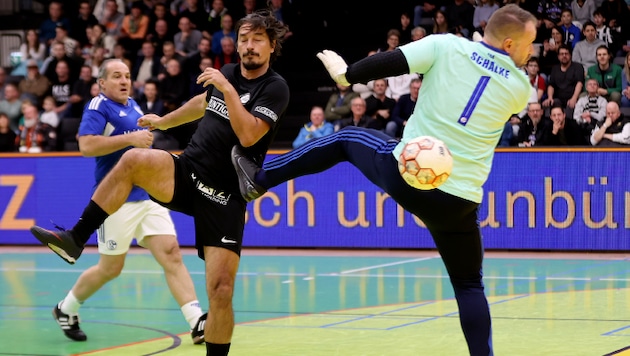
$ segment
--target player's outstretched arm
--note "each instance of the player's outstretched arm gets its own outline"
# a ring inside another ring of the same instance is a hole
[[[138,121],[139,126],[148,128],[151,130],[157,129],[164,130],[197,120],[203,117],[207,103],[205,100],[206,94],[205,92],[193,97],[180,107],[173,111],[161,117],[153,114],[148,114],[141,117]]]
[[[331,76],[331,78],[340,84],[347,85],[355,83],[366,83],[371,80],[404,74],[411,72],[406,58],[400,49],[387,52],[380,52],[362,59],[348,66],[345,61],[339,55],[333,51],[325,50],[316,55],[322,62]]]

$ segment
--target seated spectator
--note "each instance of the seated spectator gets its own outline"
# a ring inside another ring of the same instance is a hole
[[[119,43],[117,43],[114,47],[113,54],[112,58],[118,59],[124,63],[127,67],[132,68],[132,61],[127,56],[128,51]]]
[[[389,125],[391,114],[396,103],[396,101],[386,95],[388,85],[386,79],[376,79],[374,82],[374,94],[366,99],[366,115],[369,116],[373,119],[369,126],[370,127],[384,132],[392,137],[396,137],[396,131],[397,125],[395,124]],[[385,129],[389,127],[389,131]]]
[[[395,124],[396,128],[389,128],[388,131],[393,132],[395,131],[395,137],[399,138],[402,137],[402,132],[417,103],[419,92],[422,82],[420,78],[416,78],[411,81],[409,85],[409,93],[401,95],[399,99],[396,103],[392,112],[392,118],[388,124],[389,125]]]
[[[135,61],[137,54],[141,47],[144,40],[148,33],[149,25],[149,17],[143,13],[143,4],[139,1],[134,1],[131,6],[130,13],[123,18],[117,43],[122,45],[130,57],[131,62]]]
[[[596,10],[593,14],[593,21],[595,25],[596,29],[596,37],[604,42],[609,49],[611,53],[615,54],[619,49],[620,34],[616,30],[612,30],[606,23],[606,20],[600,10]]]
[[[541,0],[538,4],[537,12],[545,21],[554,25],[559,23],[561,20],[561,14],[563,9],[571,8],[570,1],[568,0]]]
[[[581,64],[572,61],[571,53],[567,45],[561,45],[558,51],[559,64],[553,67],[547,83],[547,99],[543,102],[543,106],[558,106],[574,108],[579,96],[582,91],[584,80],[584,69]]]
[[[594,11],[596,11],[596,7],[595,0],[572,0],[571,3],[571,8],[573,19],[583,25],[588,21],[592,19]]]
[[[161,65],[160,58],[156,55],[153,43],[149,41],[145,41],[142,45],[141,54],[137,58],[131,71],[131,75],[134,91],[134,96],[139,99],[142,95],[144,86],[147,81],[151,79],[156,79],[159,73]]]
[[[11,129],[9,125],[9,120],[8,116],[4,113],[0,111],[0,152],[16,152],[16,132]]]
[[[66,62],[62,60],[57,63],[56,68],[57,80],[51,82],[51,93],[56,102],[56,111],[60,118],[62,119],[69,116],[70,110],[70,98],[72,91],[72,87],[75,83],[70,79],[68,66]]]
[[[186,57],[183,62],[184,64],[183,68],[187,75],[192,78],[192,77],[196,78],[199,74],[199,69],[201,60],[205,58],[210,58],[211,67],[213,66],[215,55],[216,54],[212,52],[211,47],[212,43],[210,39],[202,37],[197,47],[196,51]],[[236,53],[236,50],[233,52]]]
[[[183,104],[189,98],[188,87],[189,89],[188,78],[181,72],[181,65],[179,61],[175,59],[171,59],[167,62],[166,69],[167,73],[163,79],[159,81],[159,89],[160,97],[163,101],[166,109],[166,114],[174,110]]]
[[[185,57],[190,54],[197,50],[198,43],[199,43],[202,37],[202,33],[198,30],[192,28],[190,21],[187,17],[181,17],[179,20],[179,26],[180,31],[175,34],[173,43],[174,42],[176,51],[180,56]]]
[[[516,146],[517,144],[516,139],[517,141],[519,131],[520,129],[521,119],[518,114],[513,114],[506,123],[503,130],[501,137],[496,147],[507,147]]]
[[[46,44],[39,40],[37,32],[33,29],[29,29],[26,33],[26,38],[25,42],[20,45],[20,50],[22,57],[22,61],[26,62],[31,59],[35,60],[38,65],[40,65],[46,57],[46,53],[47,49]]]
[[[569,120],[569,126],[575,129],[575,137],[579,140],[578,145],[590,145],[590,136],[596,124],[604,119],[606,114],[606,106],[608,102],[598,93],[599,86],[596,80],[590,79],[586,81],[586,86],[587,95],[580,97],[573,113],[573,120]]]
[[[450,28],[449,32],[460,35],[466,38],[471,38],[473,30],[473,20],[475,8],[470,1],[464,0],[453,0],[446,3],[445,12],[447,16],[447,21]]]
[[[576,45],[581,39],[581,31],[573,22],[573,15],[571,9],[563,9],[561,16],[561,23],[560,27],[563,31],[563,36],[565,40],[565,44],[569,45],[571,49],[574,49]]]
[[[417,73],[412,73],[410,74],[403,74],[398,76],[386,78],[387,86],[386,96],[391,98],[395,100],[399,100],[400,96],[409,93],[409,86],[412,80],[420,77]]]
[[[64,15],[63,5],[61,1],[54,0],[50,2],[48,6],[48,17],[41,22],[39,29],[39,34],[40,42],[44,43],[48,47],[50,47],[56,35],[56,27],[59,22],[63,23],[65,26],[70,27],[70,21]]]
[[[411,31],[411,39],[412,41],[416,41],[421,39],[425,37],[427,34],[427,33],[426,29],[420,26],[415,26]]]
[[[202,58],[197,68],[197,72],[189,71],[190,95],[192,97],[200,94],[205,92],[209,89],[203,86],[203,83],[197,83],[196,78],[207,68],[212,68],[213,64],[211,58],[207,57],[208,58]]]
[[[65,51],[65,45],[61,42],[54,42],[51,48],[50,55],[44,62],[40,70],[48,79],[52,83],[58,80],[56,70],[58,62],[63,61],[65,62],[69,69],[69,77],[71,81],[75,81],[79,77],[80,68],[82,64],[81,61],[68,56]]]
[[[400,46],[411,42],[411,33],[412,29],[411,20],[409,13],[403,12],[400,16],[400,22],[397,28],[400,34]]]
[[[59,42],[63,43],[66,55],[71,58],[81,57],[81,48],[79,42],[75,39],[68,36],[68,27],[61,22],[58,22],[56,29],[56,36],[54,39],[55,42]]]
[[[99,21],[106,29],[106,33],[112,36],[117,41],[119,37],[121,32],[122,24],[124,17],[124,8],[120,9],[118,4],[116,0],[106,0],[104,9],[102,17]]]
[[[150,20],[149,27],[149,32],[147,40],[154,42],[154,38],[158,33],[163,31],[164,40],[168,40],[172,41],[177,25],[177,19],[167,9],[167,5],[159,2],[154,4],[152,11],[149,15]],[[163,21],[164,22],[158,26],[159,21]],[[160,46],[155,48],[161,48],[161,42]]]
[[[539,74],[539,67],[538,58],[532,57],[528,59],[526,66],[526,71],[528,75],[531,84],[533,88],[535,88],[537,96],[537,101],[542,103],[542,98],[545,93],[546,89],[546,82],[544,78]]]
[[[175,59],[181,63],[185,57],[176,52],[175,45],[173,42],[168,41],[163,44],[162,51],[162,55],[160,59],[160,70],[158,74],[158,80],[161,81],[167,74],[167,64],[171,59]]]
[[[359,95],[352,91],[350,86],[347,86],[336,83],[337,92],[331,94],[325,108],[325,119],[330,122],[334,122],[341,119],[349,116],[351,112],[351,100]]]
[[[315,139],[332,134],[334,132],[334,128],[333,124],[326,121],[324,117],[324,111],[322,107],[318,106],[314,106],[311,110],[310,115],[310,122],[304,125],[299,132],[292,144],[294,149],[299,147],[312,139]]]
[[[40,122],[49,125],[53,128],[57,128],[59,124],[59,117],[56,111],[56,104],[55,99],[51,96],[46,96],[43,101],[43,111],[40,116]],[[23,109],[24,111],[24,106]]]
[[[106,3],[110,0],[96,0],[93,9],[93,13],[96,19],[101,22],[105,16],[108,16],[111,8],[108,9],[108,4]],[[125,11],[125,0],[115,0],[116,4],[116,11],[123,15]]]
[[[436,10],[435,13],[433,20],[433,27],[432,34],[442,34],[449,33],[449,29],[450,29],[447,19],[446,13],[444,11],[440,10]]]
[[[548,141],[544,143],[547,146],[565,146],[573,143],[570,143],[572,139],[570,136],[572,135],[566,124],[566,119],[565,112],[564,108],[560,107],[552,107],[550,113],[550,117],[552,124],[551,132],[548,137]]]
[[[608,101],[601,95],[599,85],[596,79],[592,78],[586,80],[586,91],[587,95],[580,97],[577,102],[574,112],[573,117],[576,122],[581,125],[595,123],[601,121],[605,118]]]
[[[597,48],[597,64],[588,68],[586,79],[590,79],[591,78],[597,80],[599,86],[598,93],[608,101],[615,101],[619,106],[621,102],[622,81],[623,71],[621,67],[611,61],[609,50],[605,45],[603,45]]]
[[[138,103],[144,114],[152,113],[162,117],[166,112],[163,100],[159,98],[158,87],[158,82],[152,79],[148,79],[144,84],[143,94],[138,101]]]
[[[591,133],[590,142],[593,146],[604,147],[622,147],[630,144],[630,118],[623,115],[620,111],[618,104],[615,102],[608,102],[606,109],[606,119],[598,123]]]
[[[5,87],[5,96],[3,100],[0,100],[0,112],[6,114],[9,119],[9,125],[11,129],[15,132],[17,132],[19,128],[19,122],[22,115],[21,110],[22,100],[20,100],[20,93],[18,87],[13,83],[7,83]]]
[[[92,76],[92,71],[90,66],[85,65],[82,66],[79,79],[73,84],[70,98],[69,99],[70,106],[69,113],[69,117],[77,118],[81,118],[85,104],[92,98],[90,91],[93,83],[96,83],[96,78]]]
[[[551,145],[552,140],[553,122],[548,118],[543,116],[543,111],[541,105],[536,102],[530,102],[528,106],[527,116],[523,118],[518,131],[517,141],[519,147],[530,147]]]
[[[622,75],[622,88],[621,107],[630,107],[630,51],[625,57],[624,67]]]
[[[542,46],[539,60],[540,72],[546,75],[550,75],[552,67],[559,64],[558,48],[564,43],[564,37],[561,29],[557,25],[550,30],[550,38],[544,40]]]
[[[487,22],[490,17],[495,11],[499,9],[499,5],[493,0],[479,0],[477,5],[474,10],[473,20],[473,24],[474,30],[478,32],[483,36]]]
[[[174,32],[172,35],[170,32],[168,22],[165,20],[161,19],[156,22],[153,30],[146,39],[149,40],[153,43],[155,50],[156,55],[159,57],[163,57],[163,48],[166,42],[172,43],[174,39]]]
[[[69,34],[70,36],[78,41],[81,47],[89,46],[89,39],[87,35],[87,29],[92,27],[99,22],[94,15],[90,0],[79,0],[79,6],[77,15],[71,21],[71,31]]]
[[[97,82],[93,84],[92,85],[90,89],[90,97],[93,98],[97,96],[100,92],[100,87],[98,83]]]
[[[214,0],[210,1],[211,7],[207,21],[205,25],[205,29],[201,29],[205,37],[211,38],[213,33],[221,29],[221,19],[224,15],[228,13],[229,11],[225,4],[223,0]]]
[[[100,24],[97,24],[92,27],[92,32],[90,37],[91,49],[91,54],[93,55],[96,48],[100,48],[104,49],[103,54],[104,58],[110,58],[113,56],[114,48],[117,42],[115,38],[107,33],[104,25]]]
[[[37,63],[34,59],[30,59],[26,65],[27,69],[25,77],[18,82],[18,87],[23,96],[35,103],[41,104],[44,97],[50,89],[51,84],[49,80],[39,72]]]
[[[237,63],[241,60],[236,50],[234,39],[231,37],[227,36],[222,38],[221,39],[221,52],[215,56],[213,67],[216,69],[220,69],[224,65],[230,63]]]
[[[36,153],[53,151],[56,146],[56,133],[54,128],[49,125],[40,122],[39,112],[36,106],[30,103],[23,106],[24,123],[19,128],[19,133],[17,138],[18,144],[18,151],[24,153]]]
[[[398,30],[394,29],[390,29],[387,33],[386,41],[386,45],[378,50],[378,52],[383,52],[392,51],[398,47],[400,43],[400,33]]]
[[[582,64],[585,72],[590,67],[597,63],[596,51],[598,47],[607,45],[601,40],[596,37],[597,33],[593,22],[590,21],[585,23],[582,30],[585,38],[577,43],[572,53],[573,61]]]
[[[208,21],[209,12],[205,9],[203,0],[186,0],[185,2],[186,8],[177,15],[178,18],[182,17],[186,17],[190,20],[192,28],[202,31]]]
[[[221,30],[217,31],[213,33],[211,42],[212,46],[211,49],[214,54],[218,56],[222,53],[222,44],[221,42],[224,37],[231,37],[236,43],[236,34],[234,30],[234,23],[231,14],[225,14],[221,20]]]
[[[351,99],[351,108],[350,117],[334,121],[334,131],[336,132],[342,129],[347,126],[368,127],[373,120],[373,119],[365,114],[366,110],[366,104],[364,99],[359,96],[356,96]]]

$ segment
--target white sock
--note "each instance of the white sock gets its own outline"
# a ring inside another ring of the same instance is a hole
[[[200,305],[198,300],[194,300],[187,303],[182,306],[181,310],[186,320],[189,323],[191,330],[195,325],[200,316],[203,315],[203,311],[201,310]]]
[[[67,294],[67,295],[64,300],[59,303],[59,307],[64,314],[71,315],[77,315],[80,307],[83,303],[83,302],[78,300],[71,291]]]

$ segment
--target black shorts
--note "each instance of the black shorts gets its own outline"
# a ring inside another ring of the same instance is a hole
[[[232,251],[240,256],[245,220],[246,202],[230,193],[218,190],[199,180],[196,173],[191,170],[184,157],[173,155],[175,167],[174,188],[174,195],[172,201],[167,203],[155,201],[167,208],[193,217],[195,226],[195,244],[200,258],[204,259],[203,246],[210,246],[221,247]]]

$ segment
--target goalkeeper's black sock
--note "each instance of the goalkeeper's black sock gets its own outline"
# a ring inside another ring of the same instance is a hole
[[[84,210],[78,222],[72,229],[74,235],[79,241],[81,246],[85,245],[94,231],[100,226],[109,215],[99,206],[92,200],[91,200]]]
[[[261,169],[256,172],[254,179],[255,183],[266,189],[270,187],[269,183],[267,179],[266,172],[264,169]]]
[[[228,355],[231,344],[232,343],[224,344],[215,344],[207,342],[206,343],[207,356],[224,356]]]

